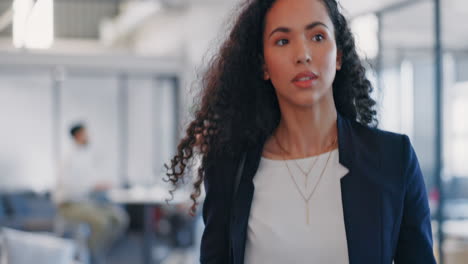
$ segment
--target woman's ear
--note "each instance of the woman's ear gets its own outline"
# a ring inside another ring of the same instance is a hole
[[[339,50],[337,53],[336,65],[336,69],[337,71],[341,70],[342,64],[342,52]]]
[[[270,76],[267,69],[265,63],[262,68],[263,68],[263,79],[266,81],[270,79]]]

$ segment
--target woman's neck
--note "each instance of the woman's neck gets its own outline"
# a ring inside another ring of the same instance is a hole
[[[333,98],[324,98],[324,100],[310,108],[304,109],[299,109],[295,107],[290,107],[282,106],[281,111],[282,115],[281,120],[277,128],[273,134],[277,142],[287,153],[282,154],[288,158],[299,158],[313,156],[329,151],[335,147],[333,143],[336,142],[337,132],[337,113]]]

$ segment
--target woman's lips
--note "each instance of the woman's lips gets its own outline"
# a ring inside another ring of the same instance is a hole
[[[295,76],[295,77],[292,81],[294,85],[300,88],[308,88],[312,87],[314,83],[317,79],[318,78],[316,74],[315,74],[311,72],[308,71],[300,73],[299,74]]]

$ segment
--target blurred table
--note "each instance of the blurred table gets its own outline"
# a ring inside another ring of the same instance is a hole
[[[463,240],[468,242],[468,220],[445,220],[443,224],[443,228],[444,236],[454,239]],[[438,229],[438,222],[436,221],[432,221],[432,231],[434,235],[437,235]]]
[[[466,259],[468,259],[468,220],[445,220],[443,225],[444,237],[444,243],[443,247],[444,255],[444,263],[451,264],[467,264]],[[437,238],[438,225],[437,221],[432,221],[433,233],[435,238]],[[434,248],[437,248],[437,239],[434,239]],[[437,249],[435,251],[435,257],[439,258]]]
[[[166,205],[166,200],[171,198],[168,189],[160,186],[146,187],[142,187],[134,187],[123,189],[112,189],[106,194],[109,200],[115,203],[129,205],[139,205],[143,206],[143,246],[142,248],[143,264],[151,264],[155,263],[152,256],[152,235],[151,237],[152,230],[151,225],[152,221],[151,210],[152,207]],[[190,202],[189,201],[190,193],[182,189],[178,189],[174,194],[173,200],[169,201],[169,205],[178,205]]]

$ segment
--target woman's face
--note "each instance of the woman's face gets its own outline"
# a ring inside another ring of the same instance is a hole
[[[277,0],[267,14],[263,36],[264,56],[264,80],[270,80],[275,88],[280,103],[287,103],[302,107],[309,107],[327,97],[332,100],[332,85],[336,72],[341,66],[335,40],[333,23],[329,17],[325,5],[319,0]]]

